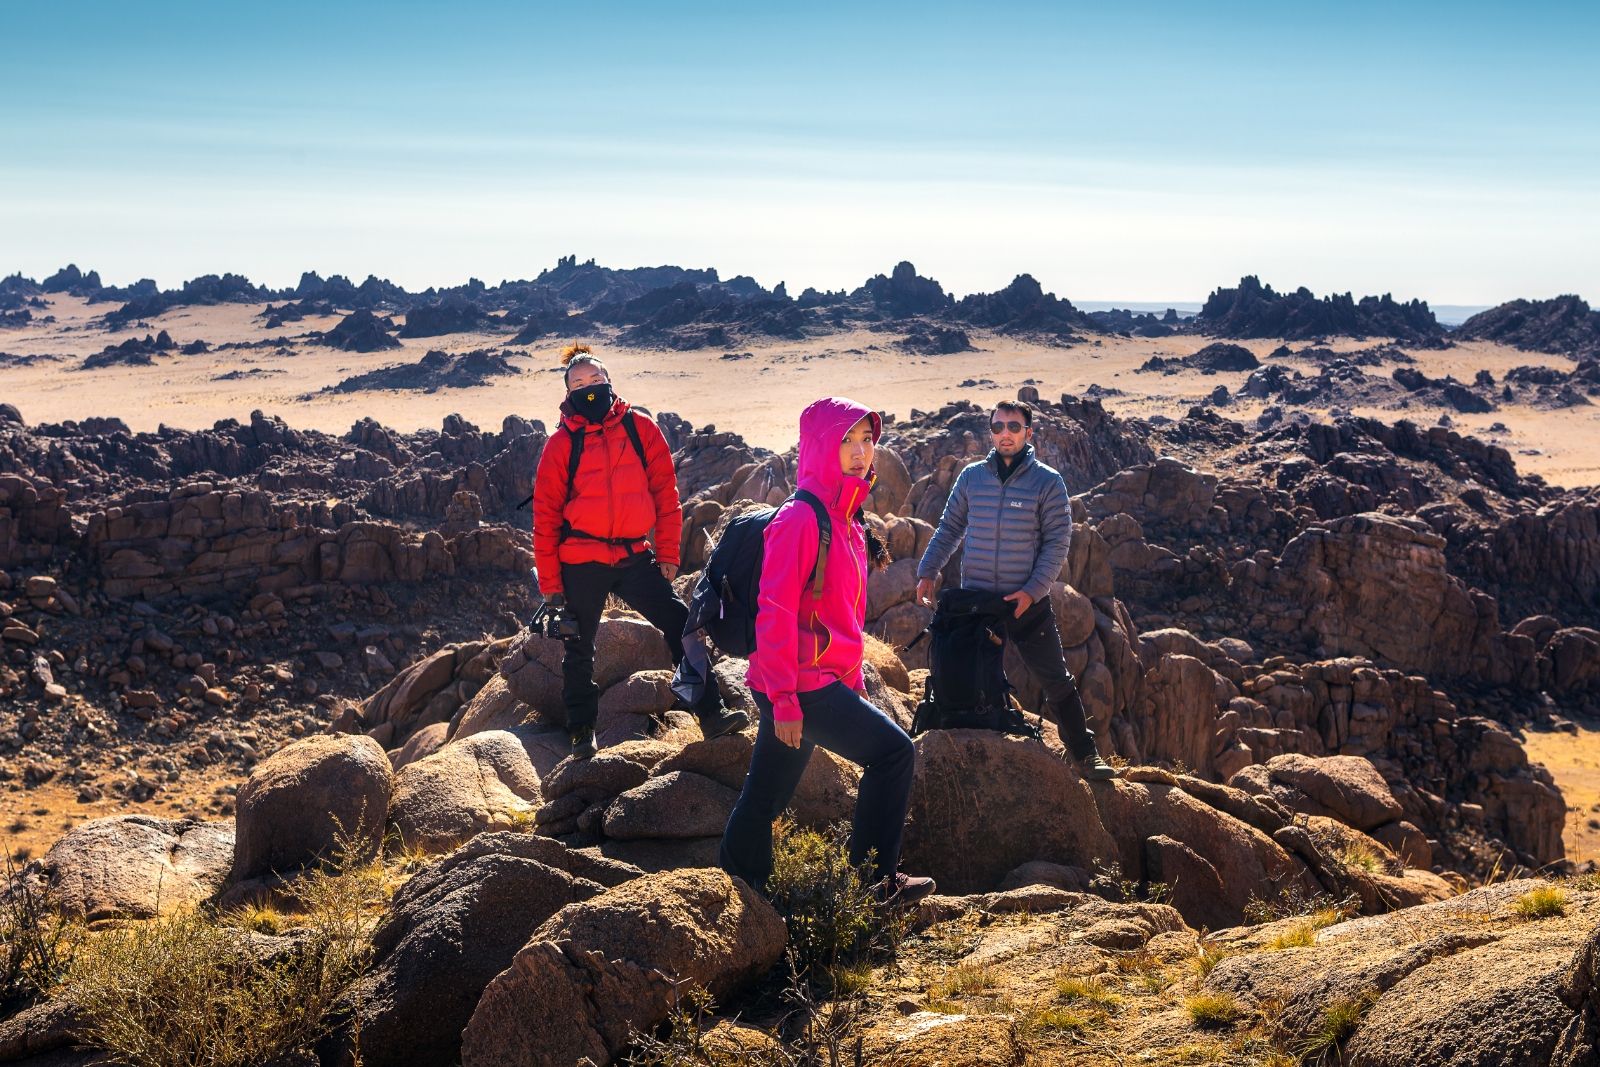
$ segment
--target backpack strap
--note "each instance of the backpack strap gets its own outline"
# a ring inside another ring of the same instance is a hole
[[[821,500],[808,490],[797,488],[793,494],[793,498],[804,502],[810,506],[816,517],[819,538],[818,555],[813,567],[811,587],[811,594],[814,599],[820,599],[822,595],[826,564],[832,536],[831,520]]]
[[[648,479],[648,464],[643,443],[635,421],[634,413],[631,409],[622,415],[621,420],[624,429],[639,459]]]
[[[568,481],[566,495],[566,502],[570,504],[575,494],[575,485],[576,475],[580,464],[587,432],[573,432],[569,427],[567,431],[570,443],[569,456],[567,468]]]

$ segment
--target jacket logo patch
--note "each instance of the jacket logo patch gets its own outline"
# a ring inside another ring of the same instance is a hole
[[[1021,500],[1016,500],[1008,502],[1008,506],[1014,508],[1021,509],[1025,507],[1025,502]]]

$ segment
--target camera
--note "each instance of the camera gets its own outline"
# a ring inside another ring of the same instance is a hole
[[[529,624],[532,631],[552,640],[566,640],[578,638],[580,632],[578,621],[567,611],[564,598],[557,596],[547,599],[538,610]]]

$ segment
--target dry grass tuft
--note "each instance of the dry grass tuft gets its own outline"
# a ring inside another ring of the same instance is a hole
[[[1084,976],[1063,974],[1056,978],[1055,989],[1058,999],[1069,1004],[1078,1004],[1110,1009],[1121,1005],[1123,997],[1109,986],[1104,975]]]
[[[1237,999],[1232,994],[1217,992],[1195,994],[1184,1000],[1184,1007],[1193,1022],[1203,1028],[1219,1029],[1230,1026],[1243,1015],[1243,1010]]]
[[[382,860],[359,864],[354,857],[371,853],[344,838],[330,867],[307,874],[295,888],[306,909],[289,944],[283,938],[263,943],[259,934],[240,927],[237,919],[278,926],[283,918],[265,907],[224,914],[197,908],[97,933],[84,942],[63,982],[66,997],[84,1013],[84,1039],[132,1067],[175,1067],[202,1064],[218,1067],[251,1067],[308,1046],[326,1032],[334,1006],[368,963],[375,906],[384,899]]]
[[[0,1015],[48,996],[63,979],[85,935],[83,924],[53,909],[47,894],[28,880],[21,878],[8,852],[4,859],[4,881],[0,883]]]
[[[979,965],[962,963],[952,967],[928,986],[927,993],[930,1000],[949,1000],[985,994],[997,985],[997,979],[989,968]]]
[[[1314,945],[1316,940],[1316,928],[1308,921],[1294,924],[1275,936],[1264,946],[1267,951],[1282,951],[1290,948],[1307,947]]]
[[[1519,896],[1512,906],[1513,913],[1521,919],[1532,920],[1561,916],[1566,913],[1567,897],[1566,891],[1559,887],[1547,885],[1535,888]]]
[[[1206,940],[1200,940],[1197,954],[1190,962],[1191,968],[1198,977],[1203,978],[1209,975],[1220,961],[1234,954],[1233,950]]]
[[[1368,1009],[1377,1001],[1376,992],[1369,991],[1361,995],[1336,999],[1327,1005],[1313,1033],[1295,1049],[1302,1063],[1321,1064],[1331,1061],[1338,1062],[1339,1050],[1343,1042],[1355,1032]]]

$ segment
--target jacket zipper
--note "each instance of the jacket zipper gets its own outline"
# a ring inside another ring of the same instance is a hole
[[[1008,489],[1010,478],[999,483],[1001,489],[994,541],[993,564],[991,584],[998,589],[1000,572],[999,568],[1001,547],[1003,539],[1003,525],[1005,520]],[[1015,477],[1015,471],[1011,477]],[[996,477],[1000,478],[997,472]]]
[[[602,452],[605,464],[604,473],[608,475],[607,480],[606,493],[608,516],[607,536],[611,538],[617,537],[615,521],[615,500],[609,476],[615,472],[616,464],[611,454],[611,436],[608,432],[603,420],[600,426],[600,434],[603,447]],[[618,546],[608,545],[608,549],[614,553]]]
[[[811,667],[820,667],[820,659],[831,647],[833,643],[831,631],[825,621],[819,619],[817,611],[813,610],[811,614],[813,645],[813,656]],[[844,499],[845,505],[843,513],[845,523],[853,526],[853,516],[857,499],[861,495],[859,487],[850,487]],[[858,609],[864,588],[857,574],[858,584],[854,603]],[[844,534],[848,537],[855,536],[854,531],[847,526]],[[825,635],[827,639],[826,644],[822,643]]]
[[[853,517],[856,499],[859,494],[859,487],[853,487],[850,505],[847,513],[846,522],[852,525],[846,527],[852,538],[857,535],[853,527]],[[859,613],[864,587],[860,575],[860,569],[854,566],[852,561],[852,571],[858,579],[858,586],[853,605],[852,610]]]
[[[991,584],[995,587],[999,587],[999,569],[1001,546],[1003,538],[1002,529],[1007,511],[1007,495],[1012,484],[1020,478],[1024,469],[1019,466],[1012,470],[1008,478],[1001,480],[998,470],[994,471],[995,476],[1000,482],[1000,500],[996,523]]]

